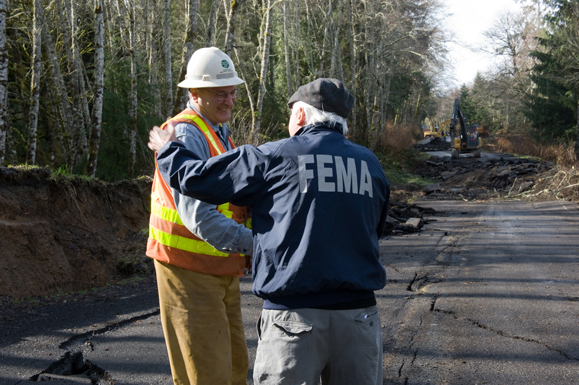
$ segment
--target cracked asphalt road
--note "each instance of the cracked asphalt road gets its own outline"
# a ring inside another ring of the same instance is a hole
[[[383,238],[381,242],[381,258],[388,275],[388,285],[377,294],[384,334],[384,384],[579,384],[579,214],[577,205],[567,202],[520,202],[476,203],[457,201],[429,201],[416,203],[445,213],[436,216],[423,232]],[[0,385],[24,384],[60,360],[67,352],[79,353],[97,369],[107,373],[101,384],[172,384],[159,318],[155,280],[151,277],[144,281],[84,296],[71,298],[48,305],[14,310],[0,309]],[[254,326],[261,310],[261,301],[250,293],[250,278],[242,278],[242,305],[251,363],[254,359],[257,342]],[[87,375],[45,375],[45,381],[56,384],[91,383]]]
[[[381,240],[382,259],[391,281],[382,292],[380,304],[384,330],[385,363],[384,384],[579,384],[579,214],[577,205],[567,202],[525,202],[469,203],[458,201],[417,202],[445,213],[423,233],[390,238]]]

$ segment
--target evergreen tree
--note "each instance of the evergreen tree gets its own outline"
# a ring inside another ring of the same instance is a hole
[[[540,139],[547,139],[568,138],[574,129],[576,122],[575,112],[576,104],[576,98],[571,90],[560,77],[563,70],[562,63],[558,62],[556,57],[548,47],[552,45],[558,46],[558,37],[552,35],[541,40],[541,45],[546,51],[535,51],[531,54],[538,60],[534,68],[531,77],[536,86],[532,91],[526,95],[524,115],[532,122],[533,132]]]
[[[526,97],[526,107],[525,114],[531,121],[535,132],[540,139],[551,139],[568,140],[576,132],[579,136],[579,127],[577,119],[579,87],[579,79],[576,74],[579,63],[577,56],[578,52],[575,42],[579,40],[579,5],[577,1],[555,0],[548,1],[554,11],[546,16],[549,32],[539,39],[540,49],[534,51],[530,54],[537,59],[531,78],[536,86]]]

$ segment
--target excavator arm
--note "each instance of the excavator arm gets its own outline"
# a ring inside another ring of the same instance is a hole
[[[455,99],[451,120],[450,127],[451,144],[452,150],[451,154],[453,159],[457,159],[462,151],[463,152],[467,153],[471,151],[476,158],[480,157],[480,151],[479,149],[480,145],[479,134],[475,127],[473,130],[467,130],[467,125],[464,116],[460,107],[459,99]]]

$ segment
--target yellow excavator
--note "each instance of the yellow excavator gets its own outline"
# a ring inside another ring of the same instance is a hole
[[[424,138],[436,138],[445,137],[449,130],[449,127],[451,120],[448,120],[443,122],[438,126],[433,127],[435,128],[424,130]]]
[[[439,128],[440,127],[436,126],[434,128],[426,130],[424,130],[424,138],[439,138],[442,136],[439,130]]]
[[[451,159],[458,159],[461,153],[472,153],[475,158],[480,158],[481,156],[480,148],[482,144],[479,136],[479,132],[476,125],[471,125],[468,129],[462,112],[460,108],[459,99],[455,99],[452,117],[450,123],[449,132],[451,140]]]

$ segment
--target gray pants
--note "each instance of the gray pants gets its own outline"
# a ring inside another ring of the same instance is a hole
[[[254,384],[291,385],[303,384],[308,385],[318,385],[320,381],[324,385],[382,385],[382,348],[381,325],[377,308],[373,306],[365,309],[343,310],[298,309],[289,311],[271,310],[263,310],[257,326],[259,339],[254,370]]]

